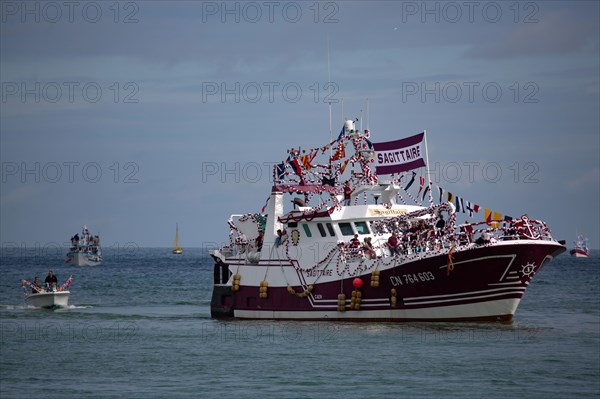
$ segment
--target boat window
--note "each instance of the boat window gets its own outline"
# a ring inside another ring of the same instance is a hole
[[[312,234],[308,225],[309,224],[303,223],[302,225],[305,233],[307,237],[312,237]]]
[[[350,236],[354,235],[354,232],[350,223],[339,223],[339,226],[343,236]]]
[[[322,224],[323,223],[317,223],[317,226],[320,233],[322,237],[326,237],[326,233],[324,228]]]
[[[328,231],[330,235],[331,236],[335,236],[335,232],[331,223],[326,223],[326,226]]]
[[[369,234],[369,229],[366,223],[367,222],[355,222],[355,226],[358,233],[359,234],[363,235],[365,234]]]
[[[287,223],[288,228],[296,228],[297,226],[297,222],[295,222],[291,221]]]

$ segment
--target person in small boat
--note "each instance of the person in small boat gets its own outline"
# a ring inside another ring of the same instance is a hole
[[[30,283],[31,294],[36,294],[40,292],[41,292],[42,288],[40,286],[41,282],[40,284],[39,277],[37,276],[35,276],[34,281],[31,285]]]
[[[57,277],[52,273],[54,272],[50,271],[49,272],[46,278],[45,279],[45,283],[47,288],[55,288],[57,285]]]

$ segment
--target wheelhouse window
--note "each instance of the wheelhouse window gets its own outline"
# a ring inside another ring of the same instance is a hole
[[[330,235],[331,236],[335,236],[335,232],[331,223],[326,223],[326,226],[328,231]]]
[[[339,225],[342,235],[346,236],[350,236],[354,235],[354,232],[350,223],[339,223]]]
[[[317,223],[317,227],[321,236],[324,237],[326,237],[326,233],[325,229],[322,224],[323,223]]]
[[[297,222],[294,222],[292,221],[287,223],[288,228],[296,228],[297,226]]]
[[[355,226],[358,234],[364,235],[370,233],[369,229],[366,223],[367,222],[355,222]]]
[[[305,223],[302,224],[305,233],[308,238],[312,237],[312,235],[309,225]]]

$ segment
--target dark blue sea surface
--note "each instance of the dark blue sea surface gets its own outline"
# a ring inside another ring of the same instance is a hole
[[[212,285],[212,261],[201,249],[185,249],[184,255],[172,255],[167,248],[131,248],[127,251],[105,252],[105,262],[99,267],[77,267],[64,264],[62,255],[53,251],[11,249],[1,252],[0,311],[0,398],[79,398],[90,397],[139,398],[165,397],[234,398],[443,398],[497,397],[560,398],[599,398],[600,392],[600,253],[593,251],[591,259],[576,259],[564,254],[540,271],[525,294],[512,323],[365,323],[212,321],[209,308]],[[19,280],[39,275],[42,281],[50,268],[63,281],[74,275],[68,310],[52,311],[25,308]]]

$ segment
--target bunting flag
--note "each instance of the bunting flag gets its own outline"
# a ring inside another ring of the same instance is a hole
[[[61,286],[58,287],[58,291],[61,291],[69,288],[72,283],[73,277],[72,275],[71,275],[68,280],[64,282]]]
[[[416,172],[412,171],[412,175],[411,179],[408,183],[404,189],[406,191],[410,188],[413,183],[414,183],[416,175]]]
[[[340,141],[345,135],[345,126],[343,125],[341,130],[336,141]]]
[[[270,196],[268,196],[264,206],[261,209],[261,213],[264,213],[270,198]]]
[[[424,158],[425,154],[424,141],[424,133],[399,140],[389,142],[377,143],[373,143],[376,154],[375,161],[376,175],[386,175],[403,172],[426,166]]]
[[[309,171],[312,167],[311,163],[312,159],[311,159],[311,155],[305,155],[300,158],[300,159],[303,166],[305,170]],[[313,159],[314,157],[314,156],[312,157]]]
[[[443,188],[438,186],[439,196],[439,201],[440,205],[442,203],[442,199],[443,193],[444,192]]]
[[[490,225],[492,220],[492,211],[486,208],[484,208],[484,210],[485,220],[488,225]]]
[[[369,149],[373,149],[373,144],[370,140],[365,138],[364,140],[365,140],[367,144]]]
[[[348,164],[350,159],[346,159],[342,165],[340,169],[340,175],[343,174]]]
[[[508,222],[512,222],[513,218],[511,216],[505,215],[504,217],[504,221]]]
[[[419,197],[422,190],[424,186],[425,179],[421,176],[419,178],[419,189],[417,195],[417,197]]]
[[[279,179],[283,179],[285,172],[285,164],[282,162],[276,166],[276,170],[277,178]]]
[[[345,153],[345,148],[343,142],[340,142],[336,150],[335,154],[331,157],[330,161],[336,161],[345,158],[346,154]]]
[[[453,201],[454,203],[454,198],[455,196],[451,192],[447,192],[447,201],[452,203]]]
[[[503,220],[503,216],[501,213],[497,212],[493,212],[493,220],[495,221],[499,221]],[[492,227],[497,228],[501,227],[500,226],[498,222],[493,222],[492,225]]]
[[[473,209],[476,213],[478,213],[480,208],[480,206],[476,204],[474,204]]]
[[[324,186],[329,185],[327,186],[335,187],[336,180],[334,179],[336,178],[329,178],[323,177],[322,180],[322,185]]]
[[[462,213],[466,213],[464,202],[463,198],[461,197],[460,199],[460,203],[462,211]]]
[[[302,178],[302,174],[300,165],[297,159],[294,159],[289,162],[289,163],[292,168],[297,175]]]
[[[472,202],[466,201],[466,210],[468,211],[469,217],[472,217],[473,215],[473,208],[471,203]]]
[[[425,196],[426,196],[430,189],[430,188],[429,184],[425,189],[423,193],[422,200],[423,201],[425,200]]]
[[[460,201],[460,197],[456,196],[455,198],[455,202],[456,210],[457,213],[461,211]]]

